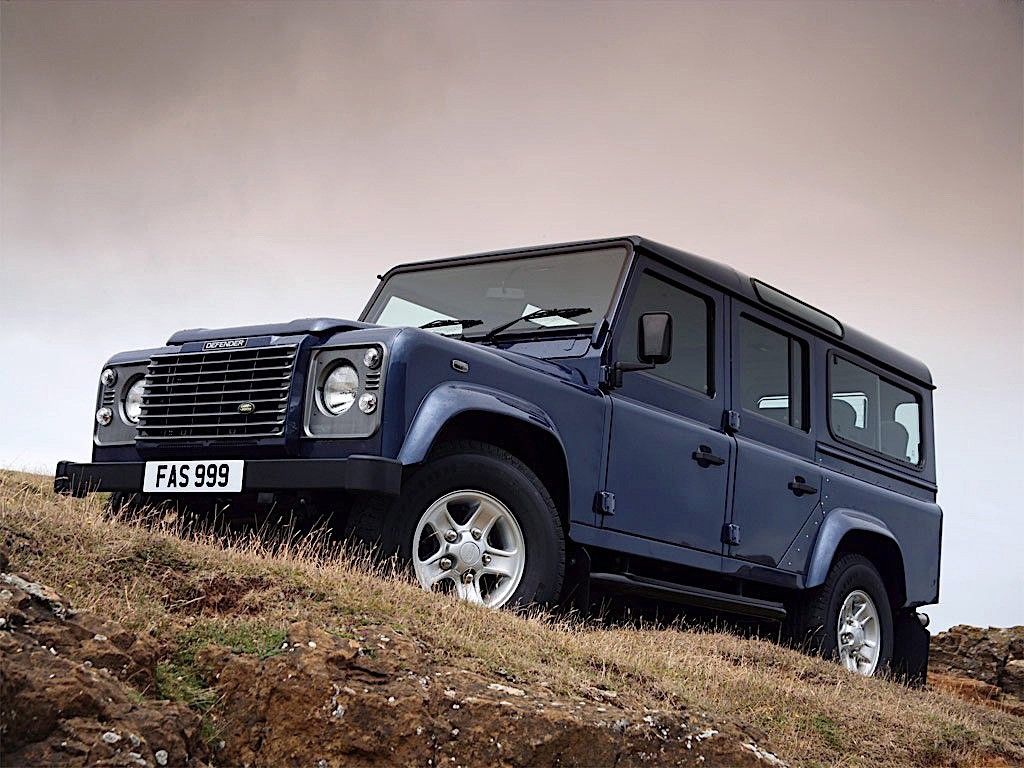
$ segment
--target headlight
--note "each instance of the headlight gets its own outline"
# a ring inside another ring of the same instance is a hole
[[[118,377],[116,370],[109,368],[105,368],[100,375],[101,383],[106,387],[112,387],[116,382]]]
[[[359,385],[359,377],[355,367],[346,361],[334,366],[325,377],[321,393],[321,404],[324,410],[331,415],[339,415],[348,411],[354,403]]]
[[[113,414],[112,410],[108,407],[102,407],[97,410],[95,417],[97,423],[101,426],[107,426],[112,422]]]
[[[141,415],[143,391],[145,384],[145,377],[138,377],[128,388],[124,396],[123,403],[123,411],[125,419],[132,424],[138,424]]]

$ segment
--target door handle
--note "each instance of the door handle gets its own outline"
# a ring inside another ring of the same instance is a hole
[[[819,491],[816,487],[806,482],[804,477],[796,476],[793,480],[788,483],[788,488],[797,496],[801,496],[805,494],[810,495],[815,494]]]
[[[706,468],[710,466],[719,466],[724,464],[727,460],[712,453],[710,447],[705,445],[701,445],[698,450],[693,452],[692,457],[701,467]]]

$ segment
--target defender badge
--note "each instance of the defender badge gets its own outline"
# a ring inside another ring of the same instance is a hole
[[[238,405],[237,409],[240,414],[250,414],[254,412],[256,408],[252,402],[245,402]]]
[[[204,344],[203,351],[233,349],[242,348],[246,346],[248,338],[239,338],[237,339],[221,340],[209,341]]]

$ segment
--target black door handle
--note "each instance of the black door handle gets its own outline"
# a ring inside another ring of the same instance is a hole
[[[807,483],[803,477],[798,476],[788,483],[788,488],[797,496],[801,496],[805,494],[809,495],[816,494],[819,490],[814,486]]]
[[[724,464],[727,460],[712,453],[710,447],[705,445],[701,445],[698,450],[693,452],[692,457],[701,467],[706,468],[710,466],[719,466]]]

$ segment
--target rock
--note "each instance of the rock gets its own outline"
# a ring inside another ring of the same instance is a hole
[[[577,697],[560,701],[550,692],[501,684],[464,669],[435,668],[427,654],[413,641],[387,627],[361,628],[358,638],[341,638],[304,622],[290,626],[286,650],[264,659],[218,647],[201,651],[196,660],[215,689],[218,704],[213,713],[213,725],[224,738],[224,748],[217,753],[218,765],[338,765],[373,766],[406,765],[501,765],[507,768],[557,764],[562,766],[696,764],[707,766],[784,766],[783,762],[764,747],[765,734],[673,710],[650,712],[639,718],[607,696],[597,702]]]
[[[148,745],[155,740],[167,746],[171,765],[200,766],[207,752],[200,736],[200,718],[183,705],[145,699],[128,681],[141,681],[152,685],[156,655],[151,639],[133,636],[118,625],[86,613],[73,613],[63,598],[47,588],[11,574],[0,574],[11,597],[0,603],[7,624],[0,637],[0,765],[137,766],[155,759]],[[120,640],[122,648],[105,641],[114,675],[104,675],[85,662],[94,651],[93,635],[100,633]],[[131,734],[128,749],[122,734]]]
[[[1011,712],[1024,713],[1024,625],[1005,628],[982,628],[959,625],[931,638],[929,679],[935,678],[934,686],[961,697],[996,705]]]
[[[998,685],[1006,663],[1011,660],[1024,659],[1024,626],[1004,628],[982,628],[959,625],[935,636],[931,640],[929,665],[931,670],[961,675],[982,681],[991,685]]]
[[[1004,693],[1014,696],[1020,699],[1024,700],[1024,659],[1014,659],[1007,662],[1000,680],[1000,686]]]

